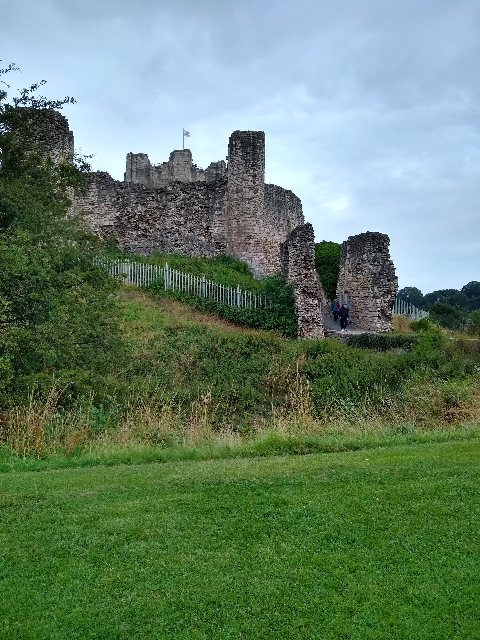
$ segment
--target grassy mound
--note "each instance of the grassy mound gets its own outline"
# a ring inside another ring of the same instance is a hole
[[[206,314],[176,300],[133,288],[124,288],[118,302],[125,353],[94,390],[66,403],[61,386],[53,387],[47,395],[32,395],[30,403],[12,408],[0,415],[1,456],[47,457],[52,455],[83,456],[88,452],[150,449],[163,451],[208,445],[227,456],[273,431],[281,440],[293,442],[292,451],[303,452],[323,450],[315,439],[375,437],[379,434],[421,434],[479,422],[480,409],[480,353],[478,341],[445,340],[439,333],[426,334],[409,351],[399,352],[350,347],[333,340],[290,340],[271,332],[241,328],[212,313]],[[281,445],[269,451],[282,452]]]

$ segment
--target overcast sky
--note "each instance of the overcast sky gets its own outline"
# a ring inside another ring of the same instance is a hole
[[[154,164],[167,160],[171,150],[181,148],[183,126],[192,133],[188,141],[195,162],[202,167],[227,155],[228,136],[236,128],[266,131],[266,180],[292,190],[302,200],[305,219],[313,224],[317,240],[342,242],[350,235],[372,230],[389,234],[400,286],[418,286],[424,293],[441,288],[458,288],[480,277],[480,0],[145,0],[0,0],[0,57],[4,63],[15,62],[23,71],[8,78],[13,90],[45,78],[47,97],[74,96],[78,103],[63,110],[75,135],[76,147],[93,156],[93,167],[122,180],[127,152],[146,152]]]

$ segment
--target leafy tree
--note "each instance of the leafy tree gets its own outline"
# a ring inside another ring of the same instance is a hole
[[[474,311],[470,314],[469,321],[469,325],[473,332],[477,334],[477,335],[480,334],[480,309]]]
[[[456,289],[445,289],[443,290],[438,290],[425,295],[423,301],[423,305],[430,305],[440,303],[467,310],[468,298],[464,293]]]
[[[438,323],[442,326],[451,329],[458,329],[468,322],[469,314],[464,310],[454,306],[441,302],[436,302],[432,304],[427,304],[422,307],[430,313],[430,320],[434,323]]]
[[[400,299],[410,303],[417,307],[422,307],[424,297],[422,293],[418,288],[414,287],[405,287],[399,290],[397,296]]]
[[[475,311],[479,309],[480,309],[480,296],[476,297],[471,297],[468,299],[467,308],[470,311]]]
[[[315,244],[315,266],[321,282],[325,291],[327,298],[331,299],[335,298],[339,274],[341,245],[337,243],[329,241],[322,241]]]
[[[22,136],[21,123],[31,109],[60,107],[73,99],[50,102],[45,98],[32,95],[39,85],[33,85],[10,104],[5,90],[0,93],[0,265],[0,408],[23,401],[32,388],[47,388],[54,383],[66,389],[64,398],[95,388],[100,375],[106,371],[120,352],[115,301],[111,294],[116,290],[116,283],[105,271],[95,266],[93,258],[100,248],[99,240],[85,231],[80,221],[67,213],[71,203],[68,195],[81,188],[86,167],[84,160],[76,164],[71,157],[58,164],[36,152],[32,152],[30,142]]]
[[[476,297],[480,297],[480,282],[476,281],[471,281],[463,287],[462,287],[461,291],[469,298]]]
[[[461,291],[467,296],[468,300],[466,308],[471,311],[476,311],[474,310],[480,309],[480,282],[476,281],[472,281],[463,287]]]

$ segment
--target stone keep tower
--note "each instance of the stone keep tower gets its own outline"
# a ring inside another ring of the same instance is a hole
[[[393,306],[398,288],[398,280],[395,273],[394,265],[390,258],[389,249],[390,241],[388,235],[376,232],[367,232],[354,236],[350,236],[347,241],[343,242],[341,250],[340,271],[337,289],[337,296],[340,300],[352,302],[350,316],[353,323],[367,330],[381,332],[393,332],[392,317]]]
[[[227,185],[226,232],[229,252],[247,262],[256,276],[264,275],[269,270],[262,240],[266,237],[263,227],[265,190],[265,134],[261,131],[237,131],[230,136],[228,148],[228,180]]]

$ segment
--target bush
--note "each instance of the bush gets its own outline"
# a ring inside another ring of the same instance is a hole
[[[33,388],[46,389],[54,385],[65,389],[63,400],[98,388],[100,377],[108,371],[121,353],[118,316],[114,295],[119,284],[104,271],[94,265],[93,258],[101,246],[98,238],[84,231],[81,222],[68,214],[70,204],[69,194],[83,187],[85,164],[77,167],[72,157],[59,164],[30,150],[32,141],[22,137],[22,118],[28,118],[32,109],[16,109],[10,105],[3,105],[0,109],[0,356],[2,379],[0,383],[0,409],[26,401]]]
[[[371,349],[376,351],[385,352],[394,349],[401,349],[405,351],[409,350],[415,344],[419,341],[420,337],[417,335],[409,336],[404,335],[386,334],[363,333],[361,334],[353,334],[348,337],[347,342],[348,346],[366,349]]]
[[[443,302],[435,302],[437,303],[424,305],[424,309],[430,313],[430,318],[432,322],[437,323],[446,328],[454,330],[460,328],[467,323],[469,315],[467,311],[464,310]]]
[[[315,266],[326,295],[328,299],[334,299],[336,296],[336,290],[339,274],[341,245],[333,242],[324,241],[315,244]]]
[[[480,335],[480,308],[479,310],[473,311],[470,315],[468,326],[469,329],[475,334]]]
[[[272,331],[278,331],[288,337],[297,337],[298,321],[294,303],[293,286],[285,284],[285,277],[281,273],[264,278],[261,282],[262,287],[261,291],[267,298],[269,306],[258,308],[241,308],[232,306],[210,299],[178,291],[164,291],[163,278],[159,278],[150,284],[149,289],[157,294],[169,296],[187,303],[202,311],[209,311],[217,314],[229,321],[244,326]]]
[[[410,323],[412,330],[417,331],[428,331],[432,328],[432,323],[429,317],[424,317],[417,320],[412,320]]]
[[[373,407],[379,410],[388,402],[388,398],[401,391],[406,371],[406,366],[403,360],[396,355],[364,351],[352,348],[330,339],[326,339],[315,349],[309,348],[310,355],[300,371],[310,380],[310,396],[314,413],[318,417],[326,412],[334,416],[340,411],[349,414],[350,412],[367,411]]]

